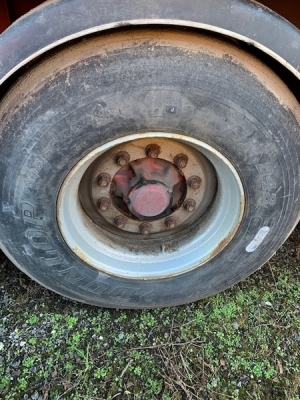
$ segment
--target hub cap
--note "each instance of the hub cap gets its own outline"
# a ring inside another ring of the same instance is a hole
[[[119,204],[119,208],[125,212],[131,214],[141,220],[148,218],[153,219],[162,215],[167,215],[179,207],[183,200],[186,190],[185,180],[180,170],[168,161],[160,159],[153,159],[147,157],[130,163],[127,167],[122,168],[115,174],[111,191],[115,204]],[[127,205],[128,209],[124,206],[124,202]]]

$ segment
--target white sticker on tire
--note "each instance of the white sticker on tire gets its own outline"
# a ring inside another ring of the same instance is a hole
[[[253,239],[246,248],[246,251],[249,253],[254,252],[259,246],[263,241],[267,235],[270,230],[270,228],[266,226],[263,226],[258,232]]]

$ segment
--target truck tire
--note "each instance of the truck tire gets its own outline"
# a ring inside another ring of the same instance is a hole
[[[231,286],[252,273],[267,261],[288,236],[299,219],[299,159],[300,149],[299,104],[289,90],[269,68],[237,46],[223,40],[193,32],[161,29],[134,29],[91,37],[63,48],[37,61],[11,89],[0,104],[2,116],[0,127],[1,136],[0,179],[2,198],[0,217],[0,239],[5,253],[25,273],[48,288],[72,299],[99,306],[123,308],[148,308],[182,304],[210,296]]]

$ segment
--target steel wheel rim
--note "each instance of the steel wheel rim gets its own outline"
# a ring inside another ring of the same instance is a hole
[[[103,273],[124,278],[137,279],[160,279],[185,273],[203,265],[222,251],[231,241],[235,235],[243,218],[244,208],[244,189],[238,173],[230,161],[223,155],[211,146],[197,139],[176,133],[156,132],[129,135],[104,144],[91,151],[75,165],[66,177],[59,192],[57,204],[57,218],[60,232],[69,248],[83,261],[91,267]],[[142,138],[154,139],[159,138],[165,138],[190,146],[198,151],[210,161],[215,169],[218,182],[218,187],[215,199],[209,210],[190,228],[183,230],[172,237],[168,236],[154,239],[150,250],[146,250],[148,238],[141,238],[137,236],[136,242],[141,244],[133,248],[120,235],[102,230],[92,222],[83,209],[79,199],[79,187],[82,177],[89,166],[99,157],[120,144],[137,140]],[[169,242],[173,242],[174,246],[169,246]]]

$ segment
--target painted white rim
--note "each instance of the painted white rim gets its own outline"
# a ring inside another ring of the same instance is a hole
[[[82,261],[94,268],[110,275],[133,279],[160,279],[184,273],[206,263],[209,259],[214,257],[228,245],[236,233],[243,217],[244,209],[244,192],[241,180],[237,172],[228,159],[208,144],[193,138],[178,134],[159,132],[150,132],[146,134],[134,134],[114,140],[96,148],[77,163],[66,177],[59,193],[57,205],[57,217],[60,231],[67,245]],[[157,137],[172,139],[191,146],[206,156],[213,165],[215,169],[218,181],[218,189],[214,204],[197,225],[196,233],[191,237],[186,230],[182,232],[182,240],[174,239],[174,245],[171,250],[167,250],[164,241],[169,241],[168,237],[162,237],[156,247],[156,252],[139,251],[138,243],[145,243],[148,238],[137,236],[136,244],[133,251],[125,245],[122,236],[108,234],[92,222],[82,209],[78,195],[80,182],[86,170],[96,158],[113,147],[125,142],[136,140],[144,137],[153,138]]]

